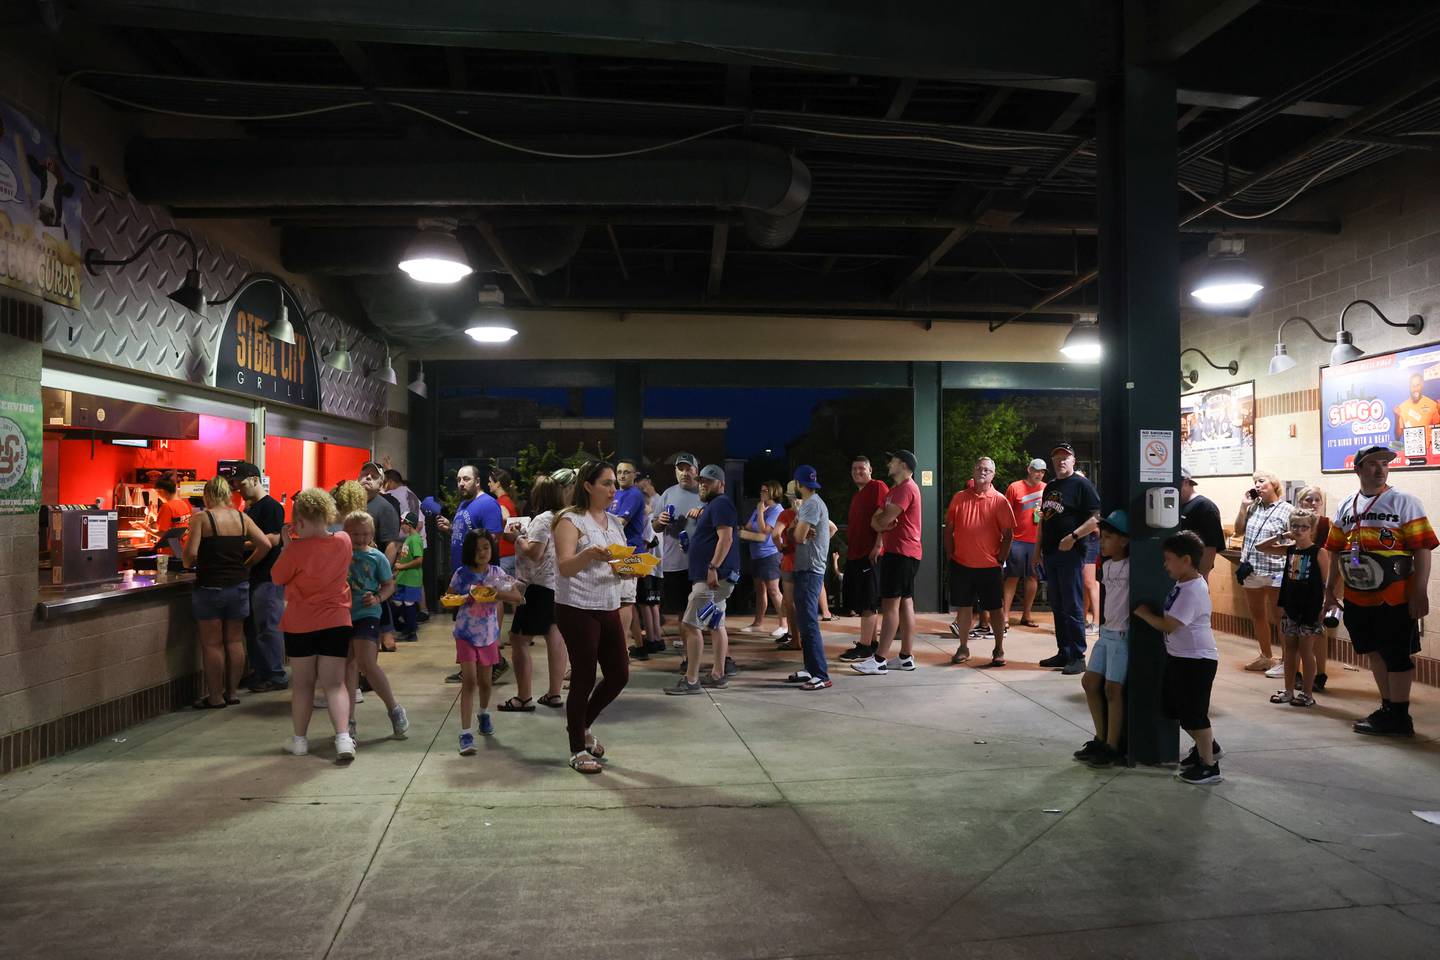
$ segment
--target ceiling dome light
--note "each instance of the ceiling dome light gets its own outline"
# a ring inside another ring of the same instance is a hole
[[[1092,363],[1101,360],[1102,352],[1098,326],[1094,319],[1080,318],[1075,320],[1060,349],[1062,354],[1073,361]]]
[[[1234,306],[1248,304],[1265,287],[1244,256],[1244,239],[1218,236],[1211,244],[1209,251],[1211,258],[1191,294],[1197,301],[1208,306]]]
[[[418,282],[432,284],[454,284],[473,272],[464,249],[454,235],[453,228],[447,231],[434,225],[422,225],[422,229],[410,244],[398,265],[401,270]]]
[[[507,321],[496,321],[472,326],[466,329],[465,333],[478,343],[487,344],[505,343],[517,335],[518,331]]]

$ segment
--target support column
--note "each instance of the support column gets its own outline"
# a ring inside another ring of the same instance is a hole
[[[1101,372],[1102,500],[1104,511],[1125,507],[1130,520],[1130,602],[1161,609],[1171,583],[1163,571],[1160,544],[1168,530],[1153,530],[1144,523],[1144,496],[1149,486],[1178,486],[1178,393],[1175,381],[1180,345],[1178,300],[1176,83],[1173,64],[1148,61],[1139,54],[1145,6],[1138,0],[1118,4],[1098,95],[1100,330],[1104,353]],[[1177,725],[1160,717],[1160,691],[1165,659],[1162,634],[1133,617],[1130,626],[1130,668],[1126,690],[1128,754],[1133,763],[1171,762],[1177,758]],[[1173,430],[1168,481],[1140,482],[1140,430]]]
[[[430,396],[427,400],[407,389],[409,426],[407,437],[408,484],[422,500],[429,495],[438,495],[440,490],[438,438],[437,402],[442,387],[443,373],[433,370],[428,387]],[[425,518],[427,539],[430,548],[425,551],[422,565],[423,587],[429,609],[438,611],[438,571],[442,570],[440,546],[445,539],[432,519]],[[420,362],[407,362],[406,383],[412,382],[420,372]]]
[[[941,540],[942,515],[938,488],[941,453],[941,364],[937,362],[916,362],[911,364],[912,377],[914,453],[917,461],[916,482],[920,488],[922,516],[922,545],[924,557],[916,577],[914,602],[916,611],[933,612],[941,610],[940,576],[945,564]],[[931,482],[927,485],[924,481],[927,471]]]
[[[615,447],[617,457],[635,457],[644,460],[643,435],[644,401],[644,365],[636,361],[620,361],[615,364]]]

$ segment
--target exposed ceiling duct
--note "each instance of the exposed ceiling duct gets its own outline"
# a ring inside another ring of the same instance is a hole
[[[576,160],[535,156],[469,142],[333,141],[172,140],[140,139],[131,143],[126,154],[126,175],[131,192],[142,202],[176,207],[245,208],[279,211],[295,207],[339,207],[431,206],[457,212],[457,208],[521,206],[696,208],[740,211],[751,242],[766,249],[780,248],[795,235],[810,195],[811,180],[808,168],[780,147],[730,140],[697,142],[628,157]],[[586,139],[554,144],[534,143],[532,149],[586,154],[623,152],[638,145]]]

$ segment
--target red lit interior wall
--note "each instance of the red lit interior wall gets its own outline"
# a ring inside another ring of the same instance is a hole
[[[304,487],[303,467],[305,442],[297,439],[270,435],[265,441],[265,472],[270,477],[270,495],[284,503],[288,520],[294,494]]]
[[[44,444],[46,474],[53,469],[58,481],[57,500],[62,503],[90,503],[98,496],[107,507],[111,505],[115,485],[122,480],[134,482],[136,470],[147,468],[194,469],[198,480],[214,476],[218,459],[243,459],[246,449],[246,426],[245,422],[204,415],[200,415],[198,439],[158,441],[166,447],[136,448],[116,446],[100,440],[93,443],[87,439],[48,441]]]
[[[360,469],[370,456],[368,450],[333,444],[319,444],[317,459],[318,475],[317,485],[328,490],[343,480],[359,478]]]

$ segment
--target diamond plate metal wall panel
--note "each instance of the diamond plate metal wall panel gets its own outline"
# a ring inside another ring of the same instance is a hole
[[[164,238],[132,265],[103,269],[98,276],[83,275],[80,310],[70,310],[47,302],[44,306],[43,344],[46,349],[73,357],[124,367],[170,379],[213,386],[215,355],[226,314],[223,307],[209,308],[201,318],[170,301],[167,294],[181,285],[189,264],[187,247],[174,238]],[[108,193],[86,197],[86,244],[112,257],[128,255],[152,230],[183,228],[197,241],[203,290],[211,297],[230,292],[248,272],[276,269],[274,264],[259,266],[210,241],[203,233],[178,225],[162,210]],[[311,338],[322,354],[342,339],[351,343],[354,370],[347,375],[320,363],[322,409],[324,413],[376,425],[383,417],[386,385],[368,380],[364,373],[383,362],[384,346],[336,318],[321,314],[310,321]],[[320,306],[312,292],[300,284],[294,290],[308,313]]]

